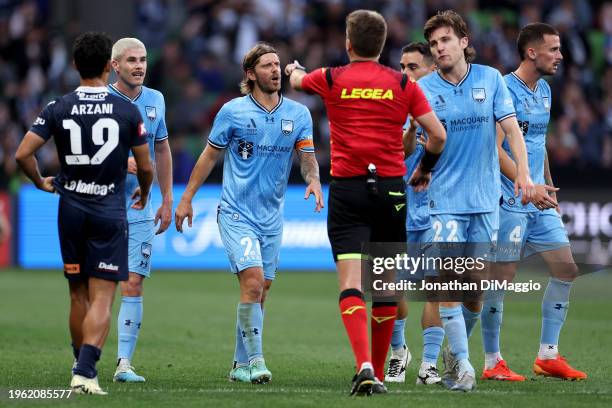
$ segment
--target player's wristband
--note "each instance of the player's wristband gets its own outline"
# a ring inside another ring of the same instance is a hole
[[[438,161],[441,155],[441,153],[432,153],[426,150],[425,151],[424,155],[421,160],[420,165],[423,171],[427,173],[431,171]]]

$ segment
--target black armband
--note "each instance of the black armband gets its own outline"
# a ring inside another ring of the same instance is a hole
[[[425,152],[424,155],[421,160],[420,165],[423,171],[427,173],[431,171],[438,161],[441,155],[441,153],[432,153],[428,151],[425,148]]]

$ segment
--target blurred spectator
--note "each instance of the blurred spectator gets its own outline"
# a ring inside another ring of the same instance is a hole
[[[187,184],[192,170],[197,159],[194,156],[192,152],[187,147],[187,137],[181,134],[176,134],[170,140],[171,148],[173,159],[173,180],[175,184]]]
[[[11,229],[10,224],[6,217],[4,213],[3,202],[0,202],[0,245],[4,243],[4,241],[9,239],[11,235]]]
[[[347,63],[345,49],[345,16],[356,8],[373,8],[383,13],[388,23],[388,39],[380,62],[396,67],[401,47],[411,41],[422,41],[422,27],[425,20],[439,10],[454,8],[469,21],[478,63],[492,65],[505,74],[517,65],[516,38],[519,27],[534,21],[547,21],[560,30],[565,60],[558,75],[549,79],[553,90],[552,122],[549,140],[551,166],[564,168],[585,167],[612,169],[612,2],[569,0],[535,0],[529,1],[503,0],[493,3],[482,0],[430,0],[426,1],[356,0],[188,0],[181,2],[162,0],[136,0],[134,31],[147,45],[149,56],[148,84],[162,92],[166,100],[169,135],[174,146],[176,183],[184,182],[217,112],[224,102],[238,95],[238,83],[242,77],[241,60],[244,51],[260,40],[272,42],[279,49],[282,65],[298,57],[307,67]],[[70,68],[70,49],[76,26],[73,21],[62,22],[62,32],[48,27],[47,8],[54,3],[43,1],[4,2],[0,15],[0,170],[0,188],[8,186],[15,177],[14,148],[44,105],[55,97],[74,88],[79,83],[75,71]],[[328,124],[321,102],[306,95],[295,95],[284,85],[288,97],[297,99],[310,107],[314,121],[315,140],[323,177],[328,176],[329,166]],[[39,159],[44,172],[50,174],[56,171],[58,165],[53,146],[49,144],[41,153]],[[293,171],[292,178],[299,182],[299,172]]]

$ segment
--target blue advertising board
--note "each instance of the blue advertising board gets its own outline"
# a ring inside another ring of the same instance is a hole
[[[193,201],[194,216],[193,227],[189,228],[185,220],[183,235],[177,232],[173,223],[165,234],[155,236],[153,247],[152,265],[154,269],[194,269],[198,270],[213,269],[229,269],[229,264],[219,234],[216,222],[216,210],[221,192],[220,184],[201,187]],[[334,270],[334,265],[326,229],[327,208],[318,213],[314,212],[314,196],[304,201],[305,186],[290,186],[287,190],[284,208],[284,227],[279,269],[284,270]],[[25,268],[62,268],[62,264],[57,231],[57,218],[58,196],[42,192],[30,185],[25,185],[20,191],[18,209],[18,265]],[[161,199],[159,189],[155,186],[153,192],[153,202],[154,210],[158,209]],[[175,205],[178,204],[185,186],[175,186],[174,191]],[[327,200],[327,188],[323,189]]]

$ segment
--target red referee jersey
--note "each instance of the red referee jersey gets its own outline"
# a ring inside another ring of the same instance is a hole
[[[362,61],[335,68],[321,68],[306,75],[302,82],[302,88],[309,93],[315,93],[321,96],[327,109],[331,133],[331,175],[337,177],[349,177],[366,175],[368,163],[375,163],[379,176],[388,177],[404,176],[406,171],[402,139],[403,127],[409,114],[414,117],[418,117],[431,111],[430,105],[418,85],[400,72],[373,61]]]

